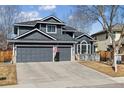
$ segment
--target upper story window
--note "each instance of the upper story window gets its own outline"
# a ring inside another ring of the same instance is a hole
[[[16,27],[14,29],[14,34],[17,35],[18,35],[19,31],[19,29],[20,28]]]
[[[57,28],[56,25],[47,25],[46,28],[46,32],[49,33],[56,33],[57,32]]]

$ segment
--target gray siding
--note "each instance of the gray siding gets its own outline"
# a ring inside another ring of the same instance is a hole
[[[40,30],[44,32],[46,32],[46,24],[39,24],[41,25]]]
[[[46,24],[39,24],[41,25],[40,30],[46,33]],[[57,25],[57,34],[60,34],[58,35],[62,34],[61,26]],[[52,34],[54,33],[50,33],[48,34]]]
[[[52,47],[17,47],[17,59],[16,57],[18,63],[19,62],[49,62],[47,61],[51,62],[53,59],[53,52]]]
[[[21,35],[25,33],[34,29],[34,27],[28,27],[20,26],[19,29],[19,35]],[[46,33],[46,24],[40,24],[38,25],[37,24],[37,28]],[[61,27],[60,25],[57,25],[57,34],[62,34]],[[39,26],[40,25],[41,25],[41,27]],[[51,32],[50,34],[52,34]]]
[[[25,36],[20,38],[20,39],[27,40],[40,40],[45,41],[43,40],[48,41],[52,40],[52,39],[45,35],[37,31],[35,31]]]
[[[60,27],[58,24],[57,29],[57,34],[61,35],[62,33],[61,25]]]
[[[37,24],[37,26],[36,27],[32,27],[20,26],[19,29],[19,35],[21,35],[34,29],[35,28],[37,28],[46,33],[46,24]],[[61,26],[59,25],[57,25],[57,31],[56,35],[62,35],[62,33]],[[52,34],[54,33],[50,33],[48,34]],[[42,26],[39,26],[40,25]]]
[[[59,21],[53,18],[50,18],[43,21],[47,22],[51,22],[56,23],[61,23]]]
[[[24,27],[20,26],[19,29],[19,35],[21,35],[25,33],[34,29],[33,27]]]

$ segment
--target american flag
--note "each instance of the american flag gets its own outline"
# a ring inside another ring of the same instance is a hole
[[[58,47],[54,47],[53,50],[54,53],[57,53],[58,51]]]

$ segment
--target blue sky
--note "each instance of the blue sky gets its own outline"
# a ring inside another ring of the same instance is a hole
[[[75,10],[74,9],[72,6],[64,5],[56,5],[58,6],[54,5],[40,5],[42,6],[38,5],[35,6],[31,5],[22,5],[21,7],[20,5],[21,11],[20,15],[21,14],[23,16],[30,17],[33,21],[35,19],[39,19],[50,15],[53,14],[55,15],[62,20],[66,22],[67,18],[69,18],[70,15],[71,17],[71,11]],[[97,32],[101,30],[101,28],[99,24],[97,23],[95,23],[92,27],[92,29],[90,31],[91,34]]]

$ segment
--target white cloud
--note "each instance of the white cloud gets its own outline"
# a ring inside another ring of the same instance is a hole
[[[39,7],[39,10],[53,10],[57,7],[54,5],[43,5]]]
[[[36,11],[32,11],[26,12],[22,11],[21,13],[20,11],[19,17],[18,15],[19,21],[26,21],[39,19],[39,13]]]
[[[73,16],[71,14],[68,18],[70,19],[68,20],[72,20],[73,18]]]

